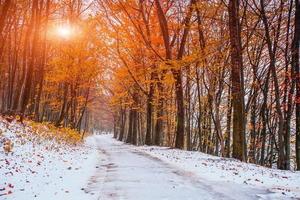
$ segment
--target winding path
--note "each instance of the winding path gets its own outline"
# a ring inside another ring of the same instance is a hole
[[[207,200],[214,199],[218,200],[227,199],[241,199],[245,200],[250,199],[258,199],[269,192],[257,189],[246,185],[239,185],[234,183],[222,182],[215,182],[204,180],[193,173],[181,170],[162,161],[138,150],[132,146],[123,144],[111,138],[111,135],[100,135],[96,137],[97,147],[101,154],[96,174],[91,178],[86,192],[97,196],[98,200],[188,200]]]

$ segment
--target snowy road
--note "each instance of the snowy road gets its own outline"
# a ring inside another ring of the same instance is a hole
[[[101,200],[112,200],[116,199],[121,200],[169,200],[184,200],[227,199],[268,199],[259,197],[267,196],[268,192],[265,190],[254,188],[250,186],[227,182],[222,182],[222,180],[215,182],[204,180],[191,172],[181,170],[147,154],[129,145],[125,145],[112,139],[110,135],[101,135],[96,137],[97,148],[102,152],[100,158],[96,173],[90,180],[86,192],[98,197]]]

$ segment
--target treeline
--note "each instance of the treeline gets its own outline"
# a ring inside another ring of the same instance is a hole
[[[236,158],[243,161],[270,167],[276,166],[280,169],[300,168],[300,82],[299,59],[300,23],[300,6],[298,0],[283,1],[279,0],[235,0],[223,1],[177,0],[172,1],[156,0],[116,1],[98,0],[98,21],[103,27],[109,51],[107,66],[111,66],[111,78],[108,82],[112,95],[112,103],[115,119],[114,136],[120,140],[137,145],[161,145],[203,152],[220,156]]]
[[[22,118],[27,117],[39,121],[48,121],[52,122],[57,126],[67,126],[78,130],[87,129],[89,121],[89,115],[88,106],[92,99],[96,98],[96,90],[99,79],[101,73],[101,69],[98,64],[99,61],[96,55],[99,49],[95,46],[99,43],[96,33],[96,25],[95,20],[85,14],[90,5],[78,0],[66,1],[42,0],[19,1],[17,0],[0,0],[0,101],[0,109],[2,114],[13,115],[18,115]]]

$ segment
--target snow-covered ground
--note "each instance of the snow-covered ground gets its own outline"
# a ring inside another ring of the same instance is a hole
[[[81,200],[91,198],[91,194],[85,193],[84,188],[88,182],[90,177],[96,170],[95,165],[98,159],[98,152],[93,149],[93,140],[89,139],[85,144],[79,144],[75,146],[64,143],[59,143],[53,140],[46,140],[33,134],[31,128],[15,122],[10,123],[1,117],[0,120],[0,200],[29,200],[33,199],[46,200],[51,200],[55,199],[62,200]],[[3,141],[8,139],[12,140],[13,148],[11,153],[6,154],[3,149]]]
[[[300,199],[300,172],[283,171],[261,167],[256,165],[243,163],[235,160],[216,157],[197,152],[191,152],[161,147],[137,147],[114,140],[111,135],[97,135],[86,139],[84,143],[80,143],[75,146],[45,138],[33,134],[34,130],[29,126],[24,126],[14,121],[10,123],[0,117],[0,200],[29,200],[33,199],[44,200],[56,199],[61,200],[111,200],[115,199],[124,200],[170,200],[183,199],[187,200],[242,199]],[[12,153],[5,153],[3,149],[4,141],[9,138],[14,144]]]
[[[266,195],[260,195],[258,196],[274,199],[290,199],[288,198],[300,199],[300,172],[292,171],[287,171],[267,168],[257,165],[241,162],[237,160],[228,158],[223,158],[209,155],[199,152],[185,151],[163,147],[148,147],[144,146],[137,149],[170,164],[183,170],[191,172],[198,176],[200,179],[212,181],[219,181],[226,182],[229,184],[233,182],[244,186],[248,185],[254,187],[267,190],[269,193]]]
[[[300,174],[295,172],[274,170],[240,162],[232,159],[227,159],[211,156],[197,152],[190,152],[167,148],[159,147],[137,147],[114,140],[111,135],[101,135],[96,137],[98,148],[102,150],[101,159],[101,166],[97,174],[94,178],[95,182],[89,189],[99,195],[101,199],[137,199],[141,200],[162,199],[168,200],[183,199],[199,199],[203,200],[218,199],[286,199],[298,199],[300,196],[299,188],[300,184]]]

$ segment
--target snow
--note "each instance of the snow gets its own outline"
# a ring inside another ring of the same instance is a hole
[[[92,199],[91,195],[86,193],[83,189],[89,180],[89,178],[95,171],[95,164],[98,159],[98,153],[93,147],[94,140],[90,138],[87,139],[86,144],[80,144],[76,146],[70,145],[63,143],[59,143],[53,140],[46,140],[33,135],[30,127],[21,125],[20,123],[12,122],[10,123],[1,117],[0,122],[0,128],[2,135],[0,139],[10,139],[14,144],[12,153],[5,154],[0,141],[0,199],[7,200],[13,200],[20,199],[24,200],[35,199],[45,200],[50,199],[78,200],[87,199]]]
[[[138,147],[114,140],[111,135],[97,135],[86,138],[84,143],[73,145],[39,137],[34,134],[32,128],[28,125],[23,125],[14,121],[10,123],[0,117],[0,200],[27,200],[31,199],[46,200],[54,199],[65,200],[94,200],[98,199],[105,200],[119,199],[124,200],[151,200],[155,199],[162,200],[201,199],[205,200],[222,199],[234,199],[238,200],[257,199],[300,199],[300,172],[276,170],[238,161],[233,159],[222,158],[201,153],[168,148],[167,147],[143,146]],[[3,140],[11,139],[14,144],[12,153],[5,153],[3,149]]]
[[[172,149],[165,147],[150,147],[144,146],[137,149],[183,170],[189,171],[199,176],[199,178],[211,181],[216,181],[233,182],[242,185],[247,185],[266,190],[270,192],[266,195],[259,195],[262,197],[266,197],[276,199],[300,198],[300,171],[287,171],[267,168],[257,165],[241,162],[237,160],[228,158],[223,158],[205,154],[200,152],[177,150],[179,149]]]
[[[98,135],[96,139],[98,147],[102,152],[100,157],[101,161],[99,170],[94,178],[94,183],[87,189],[99,195],[99,199],[134,199],[144,200],[159,199],[171,200],[188,199],[202,199],[206,200],[215,199],[234,199],[238,200],[255,199],[291,199],[299,194],[292,186],[293,183],[299,185],[298,173],[290,172],[283,172],[276,170],[271,170],[257,166],[246,164],[230,159],[224,159],[203,154],[196,152],[190,152],[160,147],[137,147],[114,140],[111,135]],[[279,191],[273,192],[273,188],[276,184],[281,187],[284,186],[289,187],[292,191],[287,194],[283,194]],[[258,184],[254,181],[248,180],[256,177],[260,180],[267,178],[268,185],[262,183]],[[288,176],[288,180],[284,183],[277,183],[277,181],[286,179],[282,175]],[[292,174],[298,177],[291,178]],[[265,174],[255,175],[262,172]],[[267,177],[272,174],[273,178]],[[291,184],[287,183],[291,179]]]

